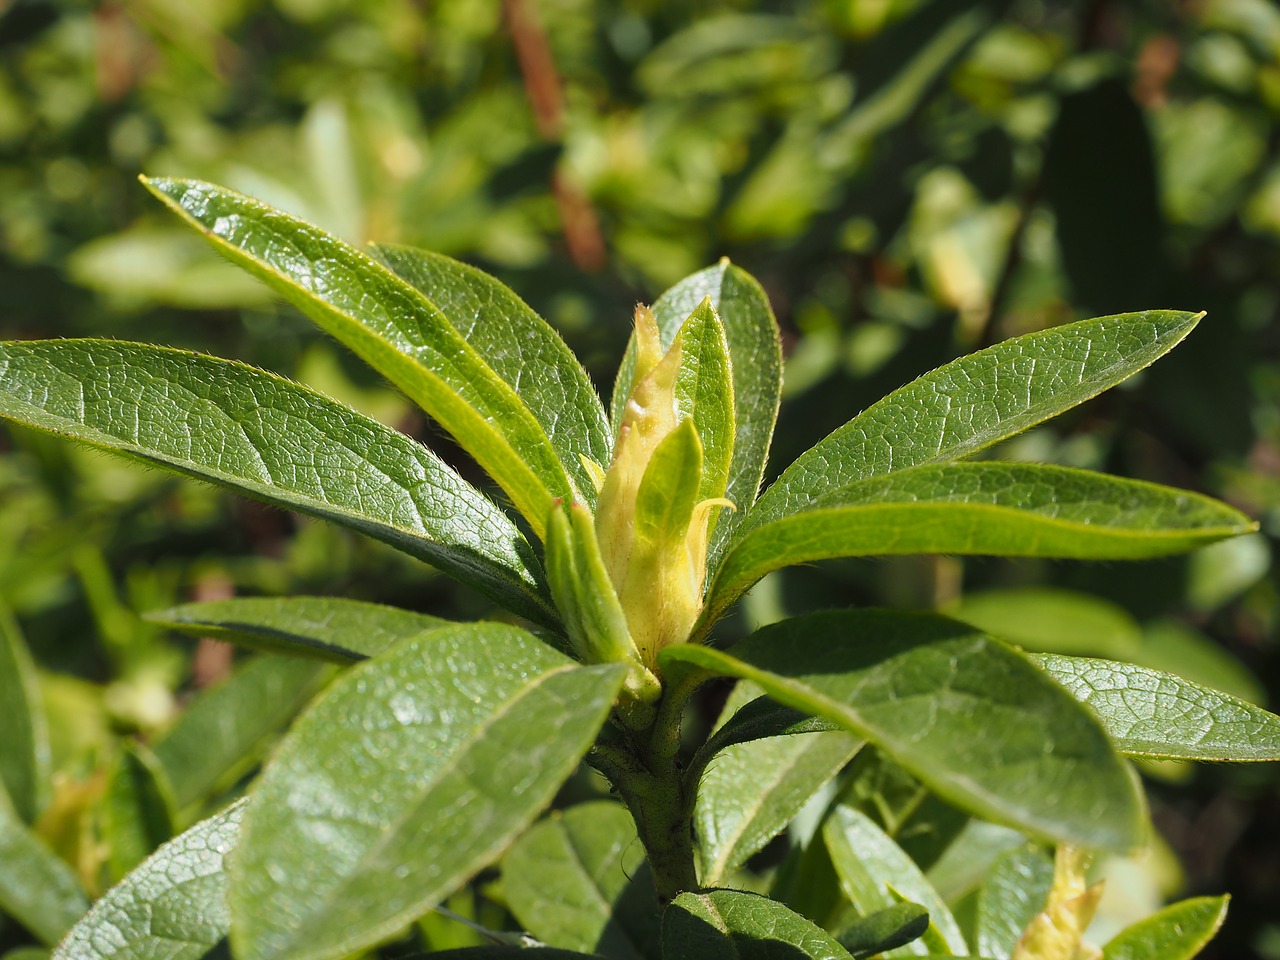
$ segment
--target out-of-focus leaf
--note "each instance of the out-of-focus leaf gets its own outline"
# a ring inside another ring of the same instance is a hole
[[[232,861],[230,895],[233,952],[244,960],[285,957],[314,960],[344,955],[387,937],[495,858],[549,801],[593,741],[620,688],[626,668],[619,664],[581,667],[521,629],[497,624],[465,624],[425,631],[346,671],[294,726],[253,789],[240,852]]]
[[[1226,918],[1229,896],[1193,898],[1176,903],[1120,932],[1102,948],[1102,960],[1188,960],[1199,955],[1200,951],[1217,932]]]
[[[109,775],[101,806],[102,832],[107,848],[106,864],[111,884],[119,881],[175,833],[175,802],[164,769],[149,749],[137,743],[126,745]]]
[[[899,903],[858,918],[838,933],[838,941],[856,957],[885,953],[908,944],[924,935],[929,928],[930,914],[924,906],[912,903]]]
[[[1010,955],[1022,934],[1045,905],[1053,882],[1053,858],[1037,845],[1024,845],[1007,852],[995,863],[978,891],[976,927],[976,943],[978,951],[986,955],[1005,957]]]
[[[0,604],[0,703],[4,704],[5,730],[0,739],[0,786],[8,795],[18,816],[27,823],[33,822],[49,800],[50,754],[47,725],[34,666],[17,624],[8,610]]]
[[[1104,655],[1117,658],[1134,659],[1133,653],[1142,645],[1142,629],[1130,614],[1121,607],[1091,595],[1048,587],[1028,587],[985,591],[966,595],[947,611],[950,615],[1029,650],[1070,655]]]
[[[331,661],[346,664],[376,655],[402,638],[448,623],[440,618],[384,605],[333,597],[248,597],[186,604],[143,614],[147,621],[195,636],[206,636],[262,650]]]
[[[775,960],[780,957],[810,958],[814,960],[851,960],[850,955],[836,940],[818,926],[779,903],[759,895],[729,890],[713,890],[700,893],[687,892],[679,895],[664,912],[662,928],[663,960]]]
[[[199,960],[226,936],[230,922],[226,901],[227,882],[224,870],[225,859],[237,843],[246,801],[241,800],[214,816],[198,823],[159,849],[116,886],[107,892],[77,924],[55,952],[52,960]]]
[[[88,908],[88,900],[74,872],[19,818],[7,794],[0,790],[0,910],[14,919],[44,944],[51,946],[58,942]]]

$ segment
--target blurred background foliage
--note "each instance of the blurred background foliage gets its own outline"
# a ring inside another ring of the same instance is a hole
[[[1270,0],[694,0],[130,0],[0,0],[0,336],[111,336],[181,345],[270,367],[316,386],[452,455],[452,446],[400,399],[161,210],[133,181],[140,171],[214,179],[299,214],[350,240],[415,243],[471,261],[505,279],[564,334],[607,395],[634,304],[722,255],[758,275],[774,302],[787,350],[786,395],[772,471],[892,388],[953,357],[1002,338],[1082,317],[1154,306],[1209,311],[1189,342],[1136,381],[995,452],[1188,486],[1224,498],[1260,519],[1263,532],[1186,558],[1131,566],[923,558],[828,564],[769,577],[724,629],[731,632],[817,606],[860,604],[943,607],[1033,648],[1118,657],[1174,671],[1276,707],[1280,700],[1280,587],[1273,561],[1280,514],[1280,9]],[[339,593],[451,616],[485,616],[484,601],[390,551],[314,523],[14,429],[0,437],[0,652],[32,650],[28,696],[43,698],[56,791],[24,811],[95,893],[226,792],[322,676],[270,659],[234,660],[226,647],[165,637],[137,615],[178,601],[240,594]],[[1145,767],[1158,836],[1148,857],[1113,863],[1105,922],[1120,924],[1174,894],[1233,891],[1232,916],[1209,956],[1280,958],[1280,801],[1275,768]],[[440,947],[467,937],[429,917],[421,936]],[[0,916],[0,949],[30,942]]]

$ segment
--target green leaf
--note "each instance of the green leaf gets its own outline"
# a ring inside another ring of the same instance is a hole
[[[376,655],[402,638],[449,623],[443,619],[384,605],[334,597],[247,597],[185,604],[144,614],[144,620],[187,634],[233,642],[256,649],[347,664]]]
[[[912,903],[899,903],[859,918],[840,931],[838,935],[839,942],[856,957],[878,954],[903,946],[916,940],[926,933],[929,927],[929,912],[924,906]]]
[[[6,607],[0,606],[0,703],[4,704],[5,730],[0,740],[0,787],[8,794],[19,819],[32,824],[48,802],[50,790],[50,750],[46,719],[38,688],[35,668],[18,626]]]
[[[664,960],[771,960],[809,958],[813,960],[850,960],[850,954],[830,935],[810,921],[777,902],[756,894],[727,890],[714,890],[700,893],[687,892],[679,895],[664,912],[662,932]]]
[[[429,954],[439,960],[598,960],[597,955],[550,948],[501,946],[481,946],[434,952]]]
[[[491,370],[504,380],[532,412],[582,495],[593,505],[595,501],[595,483],[580,461],[583,454],[601,466],[608,465],[611,450],[610,433],[603,405],[585,370],[557,333],[509,288],[481,270],[429,251],[397,245],[373,245],[373,253],[435,305],[458,333],[480,354]]]
[[[101,803],[102,836],[107,849],[106,866],[111,883],[117,882],[175,834],[175,801],[163,767],[151,751],[141,744],[127,743],[112,768]]]
[[[739,534],[806,508],[825,494],[862,480],[922,465],[939,463],[966,457],[1052,417],[1112,387],[1153,362],[1180,342],[1193,328],[1201,315],[1172,311],[1151,311],[1091,319],[1010,339],[937,368],[877,402],[799,457],[762,497]]]
[[[760,696],[744,704],[717,728],[698,753],[709,758],[734,745],[748,743],[762,739],[836,730],[842,729],[832,722],[780,704],[765,696]],[[750,684],[738,684],[732,697],[737,700],[739,690],[745,692],[756,688]]]
[[[823,836],[842,888],[855,909],[865,916],[906,901],[921,904],[928,911],[929,923],[923,939],[906,944],[890,952],[891,957],[924,956],[934,952],[950,952],[961,956],[969,951],[964,936],[947,906],[907,854],[867,816],[857,809],[842,803],[837,805],[824,823]]]
[[[0,344],[0,415],[34,427],[228,487],[272,504],[338,522],[388,543],[472,584],[515,611],[545,622],[554,622],[537,580],[530,547],[509,518],[418,442],[278,376],[229,361],[164,348],[107,341],[62,341]]]
[[[88,908],[88,901],[74,871],[55,854],[41,838],[21,821],[7,795],[0,789],[0,911],[12,917],[45,945],[55,945]]]
[[[1006,957],[1011,955],[1019,939],[1038,914],[1045,908],[1054,879],[1053,857],[1038,845],[1025,844],[1003,854],[990,869],[977,894],[976,943],[978,951],[986,955]]]
[[[1097,659],[1035,654],[1030,658],[1095,714],[1119,751],[1130,756],[1211,761],[1267,761],[1280,759],[1280,717],[1245,701],[1170,674],[1124,663]]]
[[[1053,587],[1025,587],[989,590],[966,595],[947,610],[948,614],[1029,650],[1071,655],[1110,655],[1133,659],[1143,643],[1142,628],[1132,615],[1121,607],[1092,595]]]
[[[239,666],[227,680],[202,692],[154,746],[153,751],[168,778],[178,810],[207,799],[253,767],[262,756],[269,743],[311,696],[323,675],[322,666],[310,661],[263,655]]]
[[[247,801],[241,800],[214,816],[200,822],[159,849],[116,886],[107,892],[77,924],[55,952],[51,960],[201,960],[226,935],[231,923],[226,905],[227,881],[223,861],[236,844]]]
[[[529,830],[507,853],[502,868],[502,891],[516,919],[538,940],[569,949],[602,954],[616,960],[639,960],[656,955],[658,904],[647,870],[642,870],[644,857],[631,816],[620,803],[599,800],[555,812]],[[619,910],[627,898],[648,900],[648,910],[637,915]],[[642,889],[628,893],[634,876]]]
[[[718,752],[702,776],[698,789],[694,820],[701,864],[700,882],[707,887],[720,886],[731,873],[762,848],[790,822],[810,798],[844,766],[862,744],[841,729],[802,737],[776,736],[731,746]],[[724,707],[722,725],[742,708],[749,707],[760,691],[754,685],[740,682]]]
[[[233,191],[198,181],[158,178],[143,180],[145,186],[209,240],[223,254],[261,279],[323,329],[355,352],[439,422],[501,487],[540,537],[550,501],[556,497],[581,499],[546,433],[511,385],[500,377],[433,302],[379,262],[312,225]],[[559,370],[538,371],[549,377],[561,375]]]
[[[1142,797],[1096,721],[1020,653],[967,625],[933,615],[859,609],[801,616],[763,629],[728,653],[690,644],[664,650],[662,664],[688,662],[718,674],[753,680],[778,702],[832,721],[873,743],[944,799],[981,817],[1015,826],[1037,835],[1094,847],[1132,848],[1142,841],[1143,823]]]
[[[653,307],[665,347],[673,341],[682,324],[707,297],[723,325],[731,363],[736,434],[725,497],[735,504],[738,512],[719,516],[710,549],[711,564],[715,563],[732,530],[755,501],[764,472],[780,400],[782,368],[781,342],[777,324],[765,293],[753,277],[724,258],[719,263],[687,277],[662,294]],[[623,361],[613,393],[612,424],[620,425],[622,409],[631,389],[635,358],[633,344]]]
[[[702,623],[709,626],[747,589],[767,573],[786,566],[837,557],[932,553],[1096,559],[1139,559],[1179,552],[1257,528],[1252,520],[1222,503],[1187,491],[1075,469],[1041,465],[987,462],[919,466],[832,490],[793,513],[753,527],[734,541],[716,576]]]
[[[681,416],[692,420],[703,448],[703,477],[698,499],[703,500],[725,497],[731,467],[735,433],[732,365],[724,327],[707,298],[696,308],[676,335],[680,346],[680,365],[675,384],[676,404]]]
[[[1229,896],[1193,898],[1176,903],[1123,930],[1103,947],[1101,960],[1192,960],[1217,932],[1226,918]]]
[[[493,623],[442,627],[409,638],[342,674],[297,722],[254,788],[241,851],[232,863],[233,952],[242,960],[319,960],[357,951],[390,935],[494,859],[546,804],[592,743],[617,694],[626,670],[620,665],[581,667],[518,628]]]

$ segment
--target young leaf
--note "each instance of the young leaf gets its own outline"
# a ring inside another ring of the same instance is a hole
[[[227,680],[202,692],[167,732],[154,745],[153,750],[170,783],[178,810],[211,797],[221,787],[227,786],[257,763],[269,742],[311,696],[324,673],[321,665],[310,661],[262,655],[238,667]]]
[[[1216,933],[1226,918],[1229,896],[1190,898],[1171,905],[1120,932],[1102,948],[1102,960],[1192,960]]]
[[[108,891],[74,927],[55,951],[51,960],[172,960],[201,960],[228,932],[230,920],[226,905],[227,882],[223,861],[236,844],[247,801],[241,800],[214,816],[200,822],[159,849],[115,887]]]
[[[662,926],[663,960],[775,960],[780,957],[803,957],[812,960],[851,960],[850,954],[826,931],[779,903],[759,895],[731,890],[713,890],[700,893],[686,892],[677,897],[664,913]]]
[[[700,880],[705,887],[718,886],[753,854],[760,850],[790,822],[815,792],[840,771],[857,750],[861,743],[841,729],[802,737],[777,736],[739,744],[718,752],[703,774],[698,789],[694,819],[701,864]],[[727,724],[740,707],[750,706],[759,689],[740,681],[725,706],[721,724]]]
[[[116,883],[175,833],[175,801],[162,766],[149,749],[138,743],[128,743],[116,761],[109,776],[101,807],[102,832],[107,848],[106,865],[111,884]]]
[[[573,950],[597,952],[616,960],[643,960],[656,954],[658,905],[647,870],[642,871],[644,858],[631,817],[624,806],[606,800],[574,806],[535,825],[514,844],[503,860],[502,889],[511,910],[519,922],[539,940]],[[649,901],[647,911],[634,915],[621,910],[630,885],[638,881],[643,888],[638,894]]]
[[[546,432],[510,384],[497,374],[433,302],[382,264],[314,226],[233,191],[198,181],[157,178],[142,180],[153,193],[202,234],[224,255],[268,284],[325,331],[346,345],[437,420],[504,490],[540,537],[549,502],[556,497],[580,499]],[[538,371],[556,377],[559,371]]]
[[[1092,319],[1014,338],[948,363],[883,398],[798,458],[765,494],[739,534],[803,509],[825,494],[858,481],[911,467],[963,458],[1052,417],[1112,387],[1153,362],[1180,342],[1196,324],[1201,315],[1171,311],[1149,311]]]
[[[50,946],[58,942],[88,907],[88,901],[74,872],[18,816],[7,794],[0,790],[0,912],[9,915],[43,943]]]
[[[490,368],[521,397],[543,429],[586,502],[594,504],[595,486],[580,460],[583,455],[600,465],[607,465],[610,455],[610,434],[604,408],[585,370],[557,333],[510,289],[487,273],[439,254],[400,245],[373,245],[373,253],[435,305],[461,336],[481,355]]]
[[[537,579],[530,547],[509,518],[421,444],[284,378],[236,363],[177,350],[120,342],[64,340],[0,344],[0,416],[231,488],[272,504],[341,523],[395,546],[475,586],[517,612],[545,623],[555,623]]]
[[[1032,653],[1029,658],[1040,665],[1057,682],[1095,714],[1119,751],[1129,756],[1208,761],[1267,761],[1280,759],[1280,717],[1246,701],[1163,672],[1114,661]]]
[[[208,636],[256,649],[347,664],[377,655],[400,639],[448,623],[443,619],[394,607],[335,597],[247,597],[192,603],[146,613],[143,618],[152,623],[198,637]]]
[[[39,693],[34,665],[16,622],[6,608],[0,605],[0,703],[5,705],[5,733],[0,739],[0,786],[8,795],[19,818],[27,823],[33,823],[48,801],[50,782],[50,759],[47,724]]]
[[[782,357],[779,329],[765,294],[753,277],[723,259],[717,264],[687,277],[665,292],[653,306],[664,346],[672,343],[681,325],[707,297],[723,325],[733,373],[733,420],[736,432],[725,497],[735,504],[737,512],[720,515],[711,543],[710,555],[713,565],[733,529],[755,501],[764,472],[780,400]],[[630,392],[635,362],[633,345],[623,361],[613,393],[612,424],[620,424],[622,408]]]
[[[978,951],[985,955],[1006,957],[1011,954],[1023,933],[1046,904],[1054,876],[1053,858],[1039,845],[1025,844],[1002,855],[991,868],[977,893],[976,942]]]
[[[626,669],[619,664],[582,668],[518,628],[494,623],[442,627],[405,639],[377,657],[352,667],[299,719],[256,784],[231,878],[232,946],[240,960],[320,960],[360,950],[393,933],[497,856],[548,802],[592,742],[620,688]]]
[[[947,906],[906,853],[866,815],[844,803],[838,804],[824,823],[823,836],[843,891],[858,912],[867,915],[905,901],[921,904],[928,910],[929,924],[923,939],[906,944],[888,953],[890,957],[925,956],[935,952],[948,952],[960,955],[969,952],[964,936]]]
[[[1131,777],[1093,717],[1019,653],[971,627],[936,615],[861,610],[828,612],[799,617],[764,628],[728,653],[690,644],[666,649],[661,663],[688,662],[718,674],[753,680],[777,701],[831,721],[870,741],[946,800],[981,817],[1016,826],[1038,836],[1070,840],[1099,847],[1132,848],[1143,838],[1142,800]]]
[[[1179,552],[1257,528],[1252,520],[1222,503],[1182,490],[1080,470],[1040,465],[985,462],[919,466],[830,491],[796,512],[753,527],[735,539],[716,576],[702,621],[708,627],[748,588],[773,569],[835,557],[925,553],[1107,559],[1138,559]]]
[[[681,416],[692,420],[703,449],[703,477],[698,499],[705,500],[725,497],[731,467],[735,432],[732,366],[724,327],[708,301],[704,300],[690,315],[678,333],[680,366],[675,385],[676,404]]]

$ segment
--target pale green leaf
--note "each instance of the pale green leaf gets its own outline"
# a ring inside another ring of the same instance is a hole
[[[986,955],[1009,957],[1022,934],[1046,905],[1054,877],[1053,857],[1039,845],[1025,844],[1003,854],[992,866],[977,893],[976,926],[976,943],[978,951]]]
[[[371,535],[475,585],[511,609],[544,622],[554,622],[536,577],[531,548],[510,519],[420,443],[286,379],[234,362],[153,346],[105,341],[67,341],[0,343],[0,416],[236,490],[275,505],[328,519]]]
[[[88,901],[74,871],[52,851],[42,838],[21,821],[5,791],[0,790],[0,911],[10,916],[45,945],[53,945],[63,936],[88,908]]]
[[[334,597],[245,597],[214,601],[190,603],[144,614],[144,620],[188,634],[233,642],[256,649],[347,664],[376,655],[403,638],[448,623],[440,618],[379,604]]]
[[[653,307],[665,347],[673,342],[682,324],[707,297],[724,327],[732,371],[735,435],[726,496],[737,508],[737,512],[721,514],[711,542],[710,555],[713,566],[734,527],[755,501],[764,472],[780,400],[782,357],[779,329],[765,293],[752,276],[725,260],[687,277],[661,295]],[[621,422],[621,409],[630,392],[634,370],[634,350],[632,346],[623,361],[613,393],[612,420],[615,430]]]
[[[945,612],[1028,650],[1069,655],[1104,655],[1132,659],[1143,643],[1142,628],[1132,615],[1118,605],[1092,595],[1053,587],[1024,587],[990,590],[967,594]]]
[[[1280,717],[1248,702],[1167,673],[1114,661],[1036,653],[1031,659],[1096,715],[1118,750],[1130,756],[1207,761],[1268,761],[1280,759]]]
[[[1189,960],[1196,957],[1217,932],[1226,918],[1229,896],[1192,898],[1173,904],[1122,931],[1103,947],[1101,960]]]
[[[509,288],[485,272],[436,253],[398,245],[374,245],[373,253],[432,302],[491,368],[519,395],[542,427],[580,492],[594,505],[596,489],[580,458],[584,455],[600,465],[608,465],[610,454],[610,434],[604,408],[587,374],[559,335]]]
[[[738,743],[716,752],[699,783],[694,820],[701,866],[700,878],[703,886],[718,886],[785,827],[811,797],[845,765],[861,744],[842,729],[799,736],[771,736]],[[760,691],[752,684],[740,682],[723,708],[721,730],[741,708],[750,707]]]
[[[755,526],[735,540],[716,575],[702,624],[711,625],[745,590],[769,572],[782,567],[836,557],[931,553],[1097,559],[1139,559],[1179,552],[1257,528],[1252,520],[1226,505],[1191,492],[1074,469],[1043,465],[985,462],[919,466],[832,490],[793,513]]]
[[[680,366],[675,385],[676,404],[681,416],[692,420],[702,445],[703,455],[703,474],[699,500],[725,497],[732,461],[735,431],[732,365],[724,327],[706,299],[687,318],[676,339],[680,346]]]
[[[55,952],[51,960],[201,960],[227,934],[230,920],[226,904],[227,879],[224,870],[225,858],[236,845],[246,802],[242,800],[196,825],[160,848],[120,883],[106,893],[74,927]]]
[[[1021,654],[971,627],[936,615],[860,610],[812,614],[766,627],[728,653],[692,644],[667,648],[660,663],[688,662],[718,674],[753,680],[777,701],[831,721],[870,741],[944,799],[981,817],[1016,826],[1035,835],[1091,846],[1130,848],[1140,843],[1144,831],[1141,798],[1128,772],[1095,719]]]
[[[616,960],[642,960],[653,955],[658,937],[658,905],[631,816],[624,807],[616,802],[595,801],[556,812],[530,829],[509,850],[502,864],[502,891],[511,910],[521,925],[542,942],[573,950],[599,953]],[[625,898],[648,901],[648,911],[627,912]],[[628,891],[633,882],[641,889]]]
[[[324,674],[322,666],[309,660],[261,655],[237,667],[228,679],[199,693],[174,724],[152,748],[172,787],[175,803],[179,809],[207,799],[251,769],[260,760],[267,746],[314,692]]]
[[[259,278],[377,370],[441,424],[498,483],[540,536],[550,502],[554,497],[577,498],[575,488],[545,431],[511,385],[499,376],[434,303],[384,265],[311,224],[232,191],[197,181],[157,178],[142,181],[157,197],[203,234],[221,253]]]
[[[32,823],[48,803],[50,788],[50,751],[47,724],[37,682],[35,667],[17,624],[7,609],[0,605],[0,704],[4,704],[5,721],[4,734],[0,738],[0,786],[8,795],[18,816],[26,823]]]
[[[905,901],[920,904],[929,912],[929,926],[922,939],[910,942],[889,952],[888,957],[925,956],[936,950],[962,955],[968,952],[964,936],[947,906],[907,854],[868,817],[859,810],[842,803],[837,805],[824,823],[823,836],[843,891],[858,912],[866,916]]]
[[[803,957],[812,960],[851,960],[850,955],[831,935],[805,918],[777,902],[755,894],[729,890],[713,890],[699,893],[681,893],[664,912],[662,928],[663,960],[776,960],[780,958]]]
[[[762,497],[741,533],[807,507],[827,493],[859,481],[920,465],[939,463],[966,457],[1081,403],[1128,378],[1177,345],[1195,325],[1200,315],[1171,311],[1148,311],[1093,319],[1021,336],[960,358],[930,372],[877,402],[795,460]]]
[[[234,953],[242,960],[318,960],[354,952],[389,936],[500,855],[513,838],[540,812],[592,743],[619,690],[626,668],[617,664],[583,668],[518,628],[496,624],[472,624],[438,628],[409,638],[344,672],[297,722],[254,787],[241,850],[232,863],[231,903]]]

